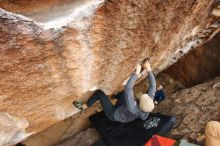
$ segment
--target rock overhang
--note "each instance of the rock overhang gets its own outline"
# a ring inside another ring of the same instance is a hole
[[[167,68],[192,49],[202,44],[218,31],[219,26],[219,22],[218,18],[214,18],[210,15],[214,1],[209,1],[203,0],[199,2],[195,3],[187,1],[171,1],[163,2],[158,0],[154,1],[138,1],[134,0],[128,1],[123,0],[113,1],[93,0],[73,1],[67,0],[63,1],[59,0],[53,0],[47,1],[43,0],[38,2],[30,1],[4,1],[0,6],[2,8],[0,18],[1,23],[0,28],[2,37],[0,41],[1,59],[1,77],[0,81],[1,97],[7,97],[0,106],[1,111],[8,113],[19,113],[20,116],[26,118],[30,124],[28,132],[39,132],[57,121],[64,119],[76,113],[72,108],[72,101],[83,97],[88,98],[91,92],[97,89],[101,89],[109,95],[123,88],[122,83],[131,73],[137,63],[146,57],[151,57],[155,74]],[[16,103],[14,107],[9,107],[12,103]]]

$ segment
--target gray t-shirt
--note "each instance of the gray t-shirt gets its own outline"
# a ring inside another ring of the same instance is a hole
[[[125,100],[126,104],[119,107],[114,111],[114,118],[115,120],[120,122],[125,123],[135,120],[136,118],[140,118],[143,120],[147,119],[147,118],[149,114],[148,112],[141,111],[137,102],[138,101],[135,101],[134,95],[133,88],[138,77],[138,75],[134,73],[133,73],[129,80],[128,81],[125,87],[124,96],[120,98],[125,98]],[[148,73],[148,79],[150,83],[150,86],[148,91],[147,93],[153,100],[156,90],[156,83],[155,78],[151,70]]]

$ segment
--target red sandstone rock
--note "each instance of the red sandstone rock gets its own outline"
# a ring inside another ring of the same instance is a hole
[[[166,70],[165,73],[172,77],[173,79],[177,80],[187,87],[190,87],[209,80],[216,76],[220,75],[220,67],[219,69],[220,63],[220,48],[219,44],[220,40],[220,33],[218,33],[214,38],[207,43],[201,46],[190,52],[179,61]]]
[[[14,115],[17,117],[24,118],[28,121],[29,125],[26,133],[39,132],[58,121],[66,118],[77,112],[73,110],[71,102],[79,98],[86,98],[92,93],[88,92],[101,89],[109,95],[123,88],[121,84],[131,73],[135,65],[144,58],[151,56],[155,73],[157,73],[168,67],[184,54],[188,52],[191,48],[201,44],[206,40],[200,38],[198,34],[206,30],[205,24],[213,26],[213,29],[204,35],[207,37],[211,36],[220,25],[216,23],[209,23],[215,20],[209,17],[214,0],[202,0],[198,2],[183,0],[179,1],[171,0],[165,1],[155,0],[151,1],[139,0],[114,0],[110,1],[98,0],[78,0],[74,1],[68,0],[56,0],[26,1],[20,0],[12,1],[6,0],[0,3],[0,24],[0,106],[0,111]],[[179,55],[179,51],[184,52]]]

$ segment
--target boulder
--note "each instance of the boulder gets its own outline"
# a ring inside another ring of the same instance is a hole
[[[190,50],[200,45],[213,36],[218,29],[219,25],[216,16],[211,15],[212,9],[214,4],[214,0],[203,0],[197,1],[179,0],[181,1],[171,0],[164,1],[158,0],[149,1],[143,0],[111,0],[107,1],[101,0],[40,0],[36,2],[35,0],[26,1],[20,0],[5,0],[0,3],[0,100],[0,111],[28,121],[28,126],[20,130],[27,130],[20,140],[29,135],[41,131],[55,123],[68,117],[78,112],[72,108],[72,101],[79,99],[86,100],[94,90],[99,89],[110,95],[123,88],[122,83],[132,72],[137,63],[147,57],[151,57],[153,70],[157,73],[169,67]],[[6,141],[1,141],[0,144],[6,143],[14,140],[12,139]]]

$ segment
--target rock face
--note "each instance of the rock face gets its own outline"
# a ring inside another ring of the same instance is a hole
[[[140,0],[113,0],[109,1],[99,0],[41,0],[37,2],[33,0],[28,1],[18,0],[6,0],[0,3],[0,43],[0,111],[28,121],[28,127],[22,127],[21,131],[27,130],[26,136],[43,130],[56,122],[72,115],[77,112],[72,109],[72,101],[82,97],[86,99],[91,93],[88,91],[93,91],[100,88],[108,94],[111,94],[121,89],[123,80],[130,75],[138,61],[141,61],[143,58],[151,56],[155,73],[160,72],[174,63],[191,49],[202,44],[216,33],[219,27],[218,16],[210,16],[214,4],[214,0],[189,1],[185,0],[178,1],[174,0],[163,1],[157,0],[152,1]],[[8,129],[7,125],[1,127]],[[19,138],[24,139],[24,135]],[[9,143],[13,138],[5,143]]]
[[[207,43],[201,46],[190,52],[176,63],[166,70],[164,73],[167,74],[176,80],[177,80],[183,84],[184,86],[189,87],[206,81],[212,79],[212,78],[220,75],[220,67],[219,69],[220,63],[220,48],[219,44],[220,40],[220,34],[219,32],[216,36]]]
[[[69,143],[73,142],[72,141],[72,137],[76,137],[76,139],[76,140],[73,141],[74,143],[79,141],[91,142],[92,139],[96,141],[99,136],[94,134],[97,134],[95,133],[91,133],[95,135],[93,135],[85,141],[84,137],[79,133],[84,131],[90,127],[91,127],[91,124],[89,118],[92,115],[96,113],[97,109],[99,109],[99,104],[96,104],[83,112],[79,112],[79,113],[72,116],[64,120],[62,120],[58,122],[46,129],[38,133],[32,135],[22,142],[25,146],[54,146],[58,144],[59,143]],[[78,133],[80,135],[79,138],[77,138]],[[84,140],[79,139],[81,137]],[[71,142],[67,142],[70,141],[71,141]]]
[[[90,146],[94,144],[94,143],[100,139],[100,136],[96,130],[97,129],[91,128],[90,128],[85,131],[80,133],[74,137],[72,137],[65,141],[60,144],[56,145],[59,146],[76,146],[74,145],[78,146],[76,145],[83,146]]]

